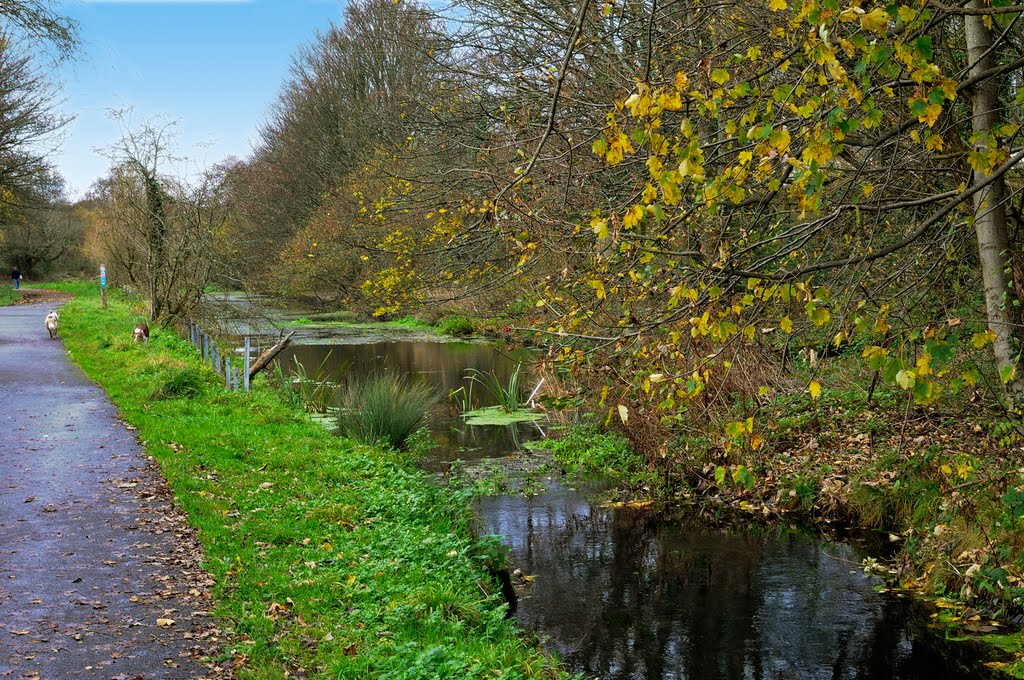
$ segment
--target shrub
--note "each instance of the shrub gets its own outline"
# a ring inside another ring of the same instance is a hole
[[[173,369],[153,390],[150,395],[150,400],[159,400],[180,397],[193,397],[203,393],[205,382],[203,374],[199,369],[192,367]]]
[[[375,373],[362,380],[349,382],[338,390],[338,433],[368,443],[383,442],[397,449],[403,448],[411,435],[430,410],[438,403],[438,397],[427,385],[413,381],[406,377],[383,373]]]
[[[468,317],[461,315],[450,315],[441,320],[439,324],[439,328],[444,334],[456,336],[470,335],[475,332],[475,327],[473,323]]]

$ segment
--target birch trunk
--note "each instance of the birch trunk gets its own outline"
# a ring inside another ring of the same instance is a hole
[[[1012,302],[1015,298],[1007,265],[1010,258],[1006,216],[1006,187],[1002,176],[974,196],[975,229],[978,243],[988,324],[995,337],[993,351],[1000,374],[1013,371],[1017,362],[1019,347],[1019,335],[1016,324],[1019,314]],[[997,78],[989,78],[979,82],[974,88],[972,106],[972,127],[976,140],[975,149],[983,153],[989,150],[990,134],[999,121],[1000,107]],[[987,27],[983,16],[964,16],[970,76],[975,76],[996,66],[992,30]],[[1024,392],[1024,381],[1017,374],[1006,386],[1006,394],[1011,409],[1019,406]],[[990,177],[988,172],[975,172],[975,185],[983,183]],[[981,0],[971,0],[967,8],[982,8]]]

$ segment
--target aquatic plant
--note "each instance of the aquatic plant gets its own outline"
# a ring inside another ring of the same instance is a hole
[[[335,390],[337,389],[337,382],[328,379],[327,363],[333,351],[328,351],[317,367],[311,378],[303,363],[293,356],[293,383],[297,388],[302,404],[306,411],[314,413],[327,413],[328,405],[333,402]]]
[[[293,354],[291,373],[286,375],[281,360],[274,363],[274,381],[287,402],[310,413],[327,413],[329,405],[334,401],[334,393],[337,388],[337,383],[327,378],[329,374],[325,366],[333,353],[329,351],[321,361],[311,376],[304,364]]]
[[[337,391],[338,412],[337,421],[337,433],[368,443],[383,442],[397,449],[403,448],[424,417],[438,403],[438,396],[424,383],[414,381],[405,376],[376,372],[361,380],[351,380]]]
[[[484,373],[474,368],[468,369],[466,379],[471,384],[478,384],[486,390],[506,413],[517,413],[525,404],[523,398],[521,385],[522,369],[524,365],[520,362],[510,376],[507,383],[503,384],[494,372]]]

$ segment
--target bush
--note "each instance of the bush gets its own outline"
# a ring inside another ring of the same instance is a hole
[[[150,395],[150,400],[159,400],[180,397],[193,397],[203,393],[205,382],[203,374],[199,369],[192,367],[173,369],[153,390]]]
[[[374,373],[364,380],[350,382],[338,390],[338,433],[368,443],[383,442],[397,449],[402,449],[425,416],[439,401],[438,396],[425,384],[412,381],[406,377],[383,373]]]
[[[439,328],[443,334],[457,336],[469,335],[475,332],[475,327],[473,323],[468,317],[461,315],[452,315],[446,317],[440,321]]]

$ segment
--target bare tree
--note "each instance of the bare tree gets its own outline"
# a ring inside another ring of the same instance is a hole
[[[152,320],[168,322],[184,317],[199,300],[214,271],[215,257],[214,242],[227,221],[230,209],[224,189],[223,173],[219,170],[200,172],[197,179],[178,179],[168,173],[180,159],[174,157],[174,124],[159,119],[135,128],[131,126],[127,112],[114,112],[113,116],[122,124],[122,139],[107,151],[114,164],[109,176],[96,185],[94,193],[109,227],[101,239],[112,266],[112,276],[140,289],[146,296]]]

